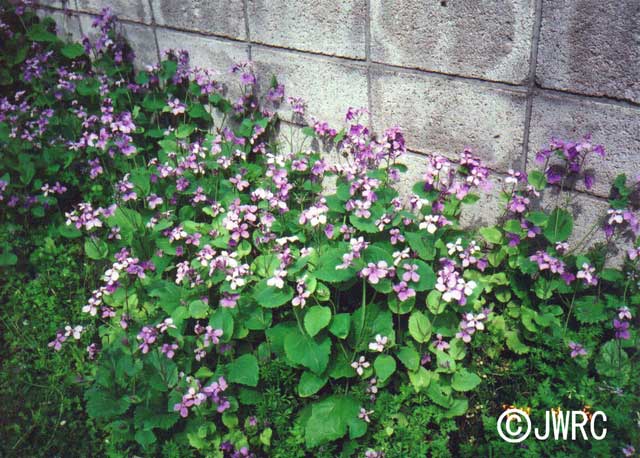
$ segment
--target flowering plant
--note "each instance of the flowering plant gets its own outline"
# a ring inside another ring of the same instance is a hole
[[[59,81],[80,81],[41,89],[50,96],[52,116],[76,117],[68,134],[57,137],[50,128],[36,134],[74,151],[70,164],[81,163],[91,178],[106,179],[100,190],[81,176],[58,183],[33,181],[45,202],[62,189],[76,184],[82,201],[66,210],[58,232],[73,241],[82,238],[86,257],[103,270],[76,322],[64,325],[49,345],[57,352],[81,340],[93,368],[85,376],[91,386],[86,392],[88,415],[104,422],[114,453],[154,453],[155,447],[190,447],[208,456],[244,456],[274,453],[272,422],[262,407],[274,383],[273,366],[286,368],[297,410],[291,414],[299,444],[317,453],[364,451],[368,457],[392,452],[377,435],[382,425],[389,436],[402,423],[383,409],[390,393],[408,403],[419,399],[442,424],[472,418],[482,409],[493,410],[478,389],[488,376],[483,366],[517,359],[540,347],[564,355],[571,370],[625,390],[633,387],[638,375],[637,354],[637,244],[633,245],[622,271],[604,266],[615,239],[639,232],[625,177],[616,180],[617,193],[604,225],[605,244],[579,255],[580,244],[570,240],[574,225],[569,200],[560,205],[540,206],[540,194],[566,191],[592,151],[604,155],[588,138],[577,144],[555,141],[541,155],[543,171],[510,172],[500,190],[505,212],[496,225],[474,231],[461,227],[460,218],[491,186],[489,171],[472,151],[464,150],[456,161],[437,155],[426,158],[426,173],[409,191],[401,194],[406,148],[401,129],[392,127],[376,137],[362,121],[364,110],[349,109],[342,127],[315,120],[301,132],[310,148],[280,143],[279,104],[289,103],[298,117],[306,115],[302,99],[284,97],[284,87],[275,80],[261,92],[250,62],[235,65],[237,99],[229,100],[211,72],[190,67],[186,51],[170,51],[160,65],[133,72],[126,47],[113,34],[113,18],[106,12],[94,22],[100,35],[82,46],[61,44],[48,28],[51,24],[34,22],[27,33],[41,57],[22,67],[22,83],[29,83],[29,70],[41,75],[47,61],[59,52],[70,60]],[[15,113],[21,100],[4,99],[6,115],[18,126],[43,115],[38,109]],[[616,431],[617,441],[625,445],[638,440],[637,432]],[[18,143],[13,132],[0,138],[14,152]],[[580,339],[582,325],[595,330],[589,342]],[[35,168],[31,179],[51,172],[47,165]],[[630,397],[627,409],[638,409],[638,396]],[[553,153],[565,164],[549,166]],[[589,189],[595,177],[587,173],[583,181]]]

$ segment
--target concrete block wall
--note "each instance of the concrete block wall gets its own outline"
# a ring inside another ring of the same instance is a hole
[[[640,1],[632,0],[434,0],[44,0],[42,11],[62,18],[69,34],[87,33],[91,17],[108,5],[120,18],[121,26],[143,63],[155,62],[167,48],[187,48],[196,64],[226,72],[234,60],[253,60],[265,81],[275,73],[289,94],[307,99],[309,114],[339,124],[349,106],[369,108],[371,125],[378,131],[394,124],[404,127],[413,167],[419,171],[423,153],[439,153],[454,157],[466,146],[472,147],[499,176],[511,168],[531,168],[534,154],[553,136],[574,140],[589,132],[608,149],[608,159],[597,164],[598,180],[594,189],[577,197],[587,209],[604,207],[610,181],[621,172],[633,177],[640,173]],[[484,221],[493,204],[487,202],[488,210],[478,217]]]

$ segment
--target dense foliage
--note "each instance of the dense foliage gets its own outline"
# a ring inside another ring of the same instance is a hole
[[[638,224],[634,199],[638,184],[621,175],[613,185],[609,211],[582,240],[572,239],[574,187],[592,188],[595,177],[592,169],[606,152],[587,137],[577,142],[554,141],[538,155],[538,169],[493,181],[480,159],[467,149],[455,162],[440,155],[426,158],[426,171],[418,184],[406,186],[403,131],[394,127],[375,136],[363,122],[364,110],[350,108],[341,127],[313,119],[296,146],[277,116],[279,104],[288,104],[299,121],[306,118],[304,101],[286,95],[275,77],[268,88],[260,88],[250,62],[232,67],[238,83],[226,89],[210,70],[190,68],[187,51],[169,51],[160,65],[135,70],[133,53],[114,32],[114,18],[107,10],[94,21],[95,33],[80,44],[61,42],[50,19],[41,20],[25,8],[4,6],[1,23],[0,178],[2,297],[3,366],[0,389],[10,415],[2,420],[2,443],[8,453],[50,456],[72,447],[77,455],[343,457],[502,456],[631,456],[639,446],[638,339]],[[526,441],[520,445],[505,443],[496,434],[496,419],[510,404],[537,412],[553,409],[606,412],[608,433],[604,441]],[[493,185],[505,206],[497,225],[473,231],[460,226],[460,219]],[[620,246],[630,247],[613,265],[610,256]]]

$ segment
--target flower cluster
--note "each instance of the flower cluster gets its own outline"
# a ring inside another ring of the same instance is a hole
[[[462,339],[463,342],[467,343],[471,342],[473,334],[477,331],[483,331],[485,328],[485,324],[491,312],[489,309],[485,308],[481,312],[476,314],[472,313],[465,313],[459,325],[459,330],[455,337]],[[445,344],[444,342],[437,342],[436,347],[439,345],[441,346]]]
[[[435,287],[438,291],[442,293],[442,297],[445,302],[457,301],[459,305],[464,306],[467,301],[467,297],[472,295],[477,285],[475,281],[471,280],[465,280],[457,269],[454,262],[446,258],[440,259],[441,268],[437,273],[437,281]]]
[[[219,379],[204,387],[202,387],[198,379],[193,379],[191,383],[195,386],[189,387],[187,391],[182,397],[181,401],[173,406],[174,411],[179,412],[181,417],[187,417],[191,408],[199,406],[208,400],[210,400],[218,412],[222,413],[230,407],[229,401],[221,394],[229,387],[226,381],[222,376]]]

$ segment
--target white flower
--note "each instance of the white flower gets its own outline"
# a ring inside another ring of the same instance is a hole
[[[360,356],[359,360],[352,363],[351,362],[351,367],[355,369],[355,370],[359,376],[362,376],[364,372],[364,369],[370,367],[370,362],[366,361],[364,356]]]
[[[386,344],[388,343],[388,337],[377,334],[375,337],[375,341],[370,343],[369,344],[369,349],[372,351],[383,352]]]
[[[268,279],[267,281],[267,285],[269,286],[273,286],[281,290],[284,286],[284,279],[287,275],[287,271],[282,269],[276,269],[274,273],[274,276]]]
[[[68,336],[73,336],[74,339],[79,340],[84,329],[82,325],[78,325],[72,328],[72,327],[68,325],[66,326],[65,327],[65,335]]]
[[[437,231],[438,228],[437,223],[440,217],[436,215],[425,215],[423,221],[419,225],[419,229],[423,230],[426,229],[428,233],[433,234]]]
[[[465,249],[462,246],[462,242],[461,238],[458,238],[455,242],[455,243],[450,242],[446,244],[446,246],[448,250],[448,255],[452,255],[457,252],[461,252]]]

